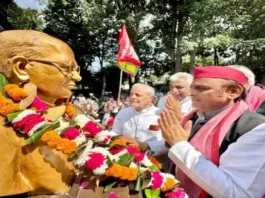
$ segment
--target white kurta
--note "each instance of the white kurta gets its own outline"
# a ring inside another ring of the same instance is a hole
[[[220,165],[218,167],[208,160],[190,144],[186,141],[183,141],[176,144],[169,150],[169,157],[177,166],[198,185],[212,196],[216,198],[262,198],[265,194],[265,123],[258,126],[251,131],[243,135],[234,143],[230,144],[227,150],[220,156]]]
[[[184,100],[180,101],[181,108],[181,112],[185,115],[186,115],[192,111],[193,110],[192,105],[192,101],[190,97],[186,97]],[[158,103],[157,106],[159,109],[164,110],[165,108],[165,104],[167,97],[168,96],[165,96],[161,98]]]
[[[147,142],[150,147],[152,151],[154,151],[156,156],[159,155],[166,153],[168,151],[165,147],[164,144],[164,140],[161,133],[161,130],[155,131],[149,130],[150,125],[158,125],[158,121],[159,117],[161,111],[157,108],[157,107],[153,106],[151,108],[147,109],[140,113],[138,113],[135,109],[131,107],[125,108],[120,111],[115,118],[115,119],[112,131],[113,131],[121,135],[128,136],[135,138],[137,141],[142,142]]]

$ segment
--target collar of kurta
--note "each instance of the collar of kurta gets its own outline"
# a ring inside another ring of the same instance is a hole
[[[133,111],[137,114],[143,114],[152,110],[154,110],[152,109],[156,106],[152,105],[150,108],[144,109],[141,113],[137,112],[132,106]]]
[[[198,119],[203,120],[209,120],[224,110],[231,106],[230,104],[229,106],[227,106],[219,110],[214,111],[210,112],[206,112],[206,113],[198,111],[196,112],[198,117]]]

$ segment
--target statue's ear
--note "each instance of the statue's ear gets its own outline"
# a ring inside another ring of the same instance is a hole
[[[12,66],[12,72],[14,76],[15,74],[15,78],[22,82],[28,81],[29,80],[29,76],[26,70],[25,69],[28,63],[28,59],[23,56],[15,56],[7,60],[8,64]]]

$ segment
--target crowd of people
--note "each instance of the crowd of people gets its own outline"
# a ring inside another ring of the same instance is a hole
[[[193,75],[182,72],[170,76],[169,91],[166,95],[160,95],[159,103],[154,103],[154,99],[157,95],[151,86],[144,84],[134,84],[125,105],[121,102],[115,102],[111,99],[105,103],[105,114],[99,126],[106,128],[121,135],[123,139],[136,145],[158,157],[163,164],[164,171],[175,173],[190,197],[206,197],[210,195],[214,197],[264,197],[265,189],[263,185],[265,174],[265,155],[263,151],[265,138],[265,90],[260,86],[255,86],[255,75],[248,67],[238,65],[224,67],[212,66],[195,68]]]

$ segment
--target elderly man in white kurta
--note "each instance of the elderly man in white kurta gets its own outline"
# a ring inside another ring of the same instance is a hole
[[[112,131],[113,131],[123,136],[127,136],[131,140],[135,139],[143,150],[149,149],[154,152],[156,156],[163,154],[167,151],[164,145],[164,141],[158,123],[159,116],[161,111],[151,103],[155,93],[154,89],[148,85],[142,84],[134,84],[131,90],[130,95],[130,107],[125,108],[120,111],[115,118],[114,125]]]
[[[176,116],[173,112],[167,110],[162,113],[159,121],[164,139],[171,147],[169,151],[169,157],[177,167],[176,172],[177,178],[181,181],[181,185],[185,190],[190,198],[206,198],[210,196],[218,198],[259,198],[264,197],[265,193],[265,117],[253,112],[249,111],[248,106],[244,101],[245,91],[243,87],[247,82],[247,78],[243,73],[232,68],[213,66],[207,67],[199,67],[194,69],[194,80],[191,86],[191,95],[193,106],[198,109],[189,114],[179,123]]]
[[[169,87],[170,91],[168,95],[161,98],[158,103],[157,106],[159,108],[162,110],[163,110],[167,107],[169,102],[167,99],[171,96],[176,100],[180,102],[179,103],[180,109],[183,115],[187,115],[188,113],[192,111],[192,102],[190,96],[190,86],[193,80],[193,76],[191,74],[183,72],[178,72],[170,77],[170,82]]]

